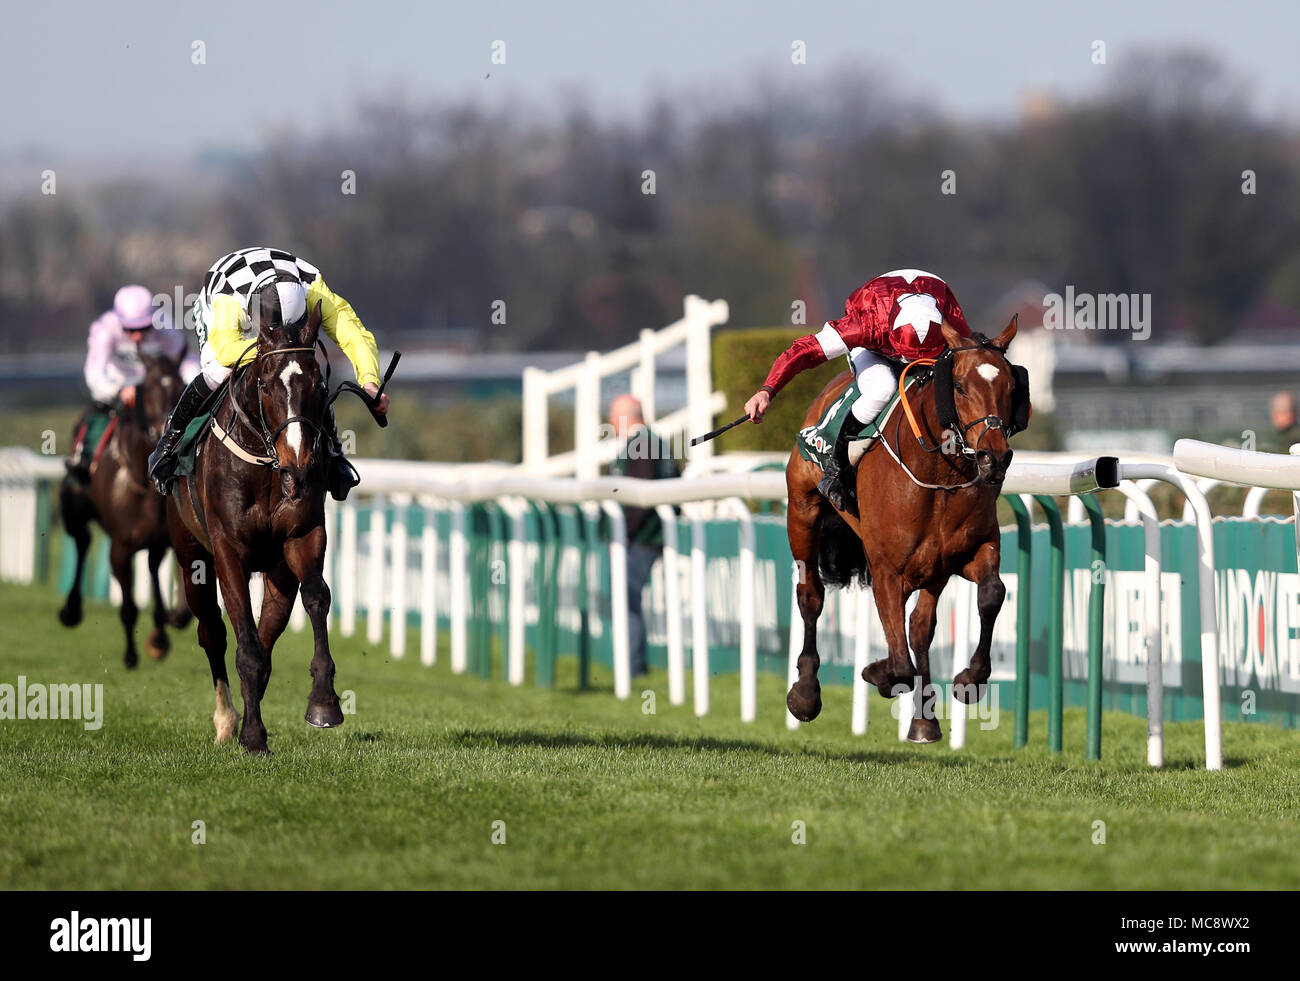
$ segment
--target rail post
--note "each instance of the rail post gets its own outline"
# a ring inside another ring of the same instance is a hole
[[[1063,622],[1064,596],[1064,528],[1059,507],[1051,496],[1035,494],[1035,499],[1043,510],[1049,526],[1050,556],[1049,583],[1051,589],[1050,602],[1048,661],[1049,709],[1048,734],[1049,750],[1054,753],[1061,752],[1063,744]]]
[[[1101,756],[1102,687],[1105,578],[1107,574],[1105,519],[1095,495],[1090,494],[1079,497],[1087,512],[1091,528],[1091,575],[1089,603],[1088,697],[1087,718],[1086,759],[1099,760]]]
[[[1016,708],[1014,738],[1014,748],[1022,748],[1027,745],[1030,696],[1030,659],[1029,654],[1031,606],[1030,602],[1032,529],[1028,510],[1022,496],[1009,495],[1006,500],[1014,515],[1017,523],[1017,621],[1015,700]]]

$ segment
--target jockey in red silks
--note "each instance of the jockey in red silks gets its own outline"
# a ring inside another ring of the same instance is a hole
[[[145,369],[140,356],[142,352],[158,354],[180,362],[181,377],[188,383],[200,370],[198,358],[185,355],[187,345],[184,332],[173,327],[169,317],[161,310],[155,311],[152,294],[144,286],[132,284],[119,289],[115,296],[113,309],[102,314],[89,328],[84,376],[93,401],[78,424],[66,467],[77,480],[88,484],[91,460],[118,404],[131,408],[135,404],[138,386],[144,379]]]
[[[958,302],[946,283],[936,275],[916,269],[901,269],[881,275],[855,290],[845,302],[845,316],[827,323],[819,333],[799,338],[776,360],[762,388],[746,403],[745,410],[752,422],[760,422],[772,399],[797,373],[840,356],[847,356],[861,394],[847,417],[818,489],[839,509],[856,515],[852,492],[840,478],[848,468],[848,443],[885,408],[896,387],[896,369],[916,359],[937,357],[947,345],[939,325],[946,323],[964,337],[972,335]]]

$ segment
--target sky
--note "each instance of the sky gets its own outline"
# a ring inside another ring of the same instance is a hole
[[[1034,89],[1074,98],[1099,89],[1113,69],[1154,46],[1195,45],[1219,57],[1246,82],[1257,112],[1294,120],[1300,101],[1300,61],[1293,51],[1300,32],[1300,3],[1233,2],[1004,0],[889,4],[787,0],[610,2],[315,0],[311,2],[136,0],[109,3],[5,0],[0,26],[0,162],[138,157],[143,146],[155,160],[186,160],[202,149],[250,150],[286,127],[313,133],[348,118],[360,97],[391,94],[410,100],[475,97],[489,102],[541,104],[559,91],[582,91],[596,111],[612,116],[635,114],[658,92],[715,91],[735,97],[758,77],[792,87],[851,63],[878,69],[905,95],[926,100],[953,118],[1011,118]],[[807,64],[791,64],[794,41],[806,42]],[[1092,63],[1093,41],[1106,42],[1106,65]],[[505,43],[505,65],[491,62],[496,41]],[[203,42],[205,64],[193,64],[195,41]]]

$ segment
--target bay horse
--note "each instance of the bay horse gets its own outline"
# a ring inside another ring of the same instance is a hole
[[[1015,317],[992,342],[980,334],[964,339],[946,323],[941,325],[951,379],[945,399],[943,374],[937,369],[905,393],[918,432],[914,433],[902,405],[893,412],[881,435],[857,463],[856,484],[859,517],[835,509],[816,489],[822,470],[793,450],[786,471],[789,500],[787,527],[792,554],[802,572],[796,597],[804,628],[804,644],[796,662],[798,678],[788,692],[787,707],[799,721],[812,721],[821,712],[816,626],[823,607],[826,582],[843,587],[854,579],[871,584],[889,655],[866,666],[861,676],[887,698],[921,685],[907,739],[917,743],[937,742],[942,735],[934,710],[936,694],[930,683],[929,650],[934,635],[938,600],[950,576],[958,574],[976,584],[981,636],[968,666],[954,678],[954,693],[966,704],[982,699],[991,669],[989,654],[994,624],[1006,594],[999,573],[1001,543],[995,503],[1013,453],[1007,442],[1016,411],[1017,373],[1024,379],[1024,414],[1028,411],[1028,378],[1004,354],[1018,329]],[[811,405],[803,425],[815,425],[853,379],[848,370],[832,380]],[[905,632],[906,602],[915,591],[921,594]],[[909,635],[915,666],[908,653]]]
[[[182,628],[189,622],[189,610],[179,606],[169,619],[159,582],[159,567],[169,546],[164,503],[146,477],[147,459],[183,387],[178,360],[141,352],[146,375],[137,388],[133,407],[119,406],[110,424],[112,430],[98,460],[93,463],[89,486],[68,475],[60,486],[59,499],[63,526],[75,543],[77,554],[73,580],[58,618],[65,626],[74,627],[83,620],[82,581],[86,556],[91,540],[90,523],[95,520],[110,538],[110,565],[123,597],[119,614],[126,638],[124,663],[128,669],[139,665],[134,633],[139,611],[134,598],[134,555],[147,549],[152,589],[154,628],[147,640],[147,651],[154,660],[162,660],[171,647],[165,626]]]
[[[327,617],[332,596],[322,574],[327,541],[324,521],[325,461],[322,432],[327,404],[327,386],[314,353],[322,317],[319,301],[302,328],[274,326],[278,302],[261,303],[255,359],[230,375],[223,399],[213,411],[213,426],[198,443],[195,475],[178,479],[167,501],[167,523],[171,541],[182,566],[187,597],[198,619],[198,639],[208,658],[214,687],[216,744],[232,739],[239,717],[232,704],[225,664],[226,629],[217,599],[218,581],[236,640],[236,667],[241,680],[244,714],[238,740],[248,753],[267,754],[267,734],[259,708],[270,678],[272,649],[286,626],[300,588],[315,640],[306,722],[321,729],[342,725],[344,718],[334,686],[335,665],[330,654]],[[264,595],[257,620],[250,600],[249,579],[254,572],[264,573]]]

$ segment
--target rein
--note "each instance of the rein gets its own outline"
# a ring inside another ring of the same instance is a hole
[[[363,401],[378,424],[383,428],[389,421],[376,411],[379,399],[392,376],[400,358],[400,351],[394,353],[376,396],[372,397],[358,384],[344,380],[326,400],[319,420],[298,415],[289,417],[272,432],[266,424],[262,382],[259,377],[258,417],[255,422],[241,405],[247,383],[248,369],[264,357],[287,354],[314,353],[319,347],[325,359],[324,387],[328,393],[332,373],[328,352],[318,336],[314,345],[273,349],[257,353],[252,361],[240,366],[226,389],[225,400],[230,402],[237,421],[262,441],[265,455],[254,454],[240,445],[231,432],[218,421],[217,415],[220,405],[213,409],[211,427],[219,442],[235,456],[253,465],[267,467],[274,471],[281,469],[274,443],[288,426],[296,422],[309,426],[313,432],[312,447],[316,450],[322,435],[325,415],[339,396],[345,392],[353,393]],[[260,342],[256,340],[240,354],[240,360]],[[232,395],[237,384],[240,390]]]

